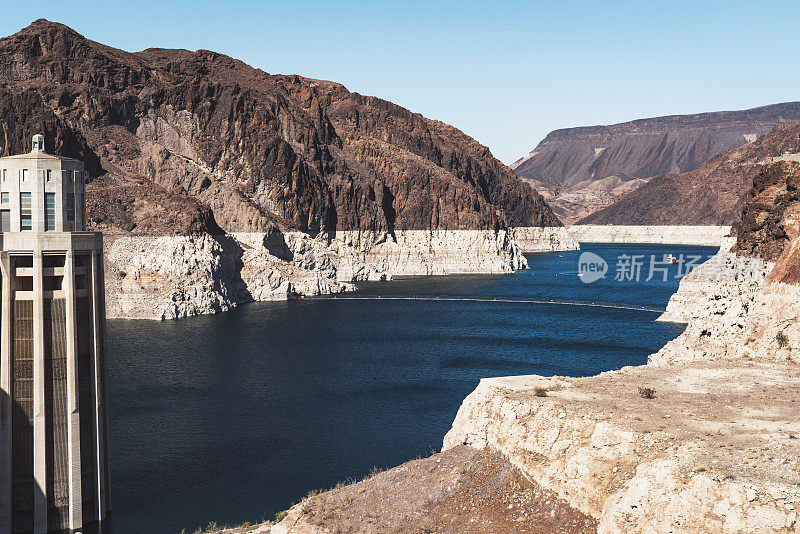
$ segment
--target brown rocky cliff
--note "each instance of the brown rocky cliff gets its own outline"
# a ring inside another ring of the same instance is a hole
[[[756,175],[774,158],[780,156],[785,152],[800,153],[800,122],[777,125],[772,131],[753,142],[715,157],[692,172],[667,175],[652,179],[649,183],[634,191],[625,195],[614,204],[583,219],[579,224],[605,224],[670,225],[728,225],[738,221]]]
[[[541,197],[525,185],[482,146],[458,130],[385,101],[352,93],[338,84],[299,77],[271,75],[216,52],[152,49],[132,54],[90,41],[62,25],[41,20],[0,42],[0,153],[24,152],[29,136],[43,130],[52,150],[84,160],[91,176],[111,176],[88,187],[90,220],[96,227],[135,232],[189,233],[202,230],[259,231],[276,226],[314,232],[347,229],[386,231],[397,229],[493,229],[508,226],[560,225]],[[107,186],[153,206],[125,209],[119,202],[109,206]],[[169,209],[186,211],[170,226],[151,219],[162,210],[160,198],[168,199]],[[155,186],[170,196],[153,194]]]
[[[745,255],[759,256],[767,260],[774,261],[779,257],[791,239],[798,236],[798,231],[795,211],[800,207],[800,163],[788,161],[778,161],[767,166],[754,178],[752,187],[743,209],[741,219],[736,225],[737,233],[736,251]]]
[[[778,262],[767,280],[795,284],[800,283],[800,202],[800,164],[796,161],[778,161],[767,166],[755,177],[751,191],[743,209],[741,220],[736,224],[737,236],[736,252],[750,256],[758,256],[770,261]]]

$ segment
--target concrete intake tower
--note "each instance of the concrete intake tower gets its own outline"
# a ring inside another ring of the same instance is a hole
[[[107,517],[110,509],[108,484],[105,319],[102,234],[85,231],[85,167],[81,161],[45,153],[43,136],[35,135],[31,153],[0,158],[0,532],[25,533],[68,532],[93,526]]]

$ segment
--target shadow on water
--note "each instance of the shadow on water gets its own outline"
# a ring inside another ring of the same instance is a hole
[[[192,531],[210,521],[232,524],[271,518],[313,489],[330,487],[343,479],[363,477],[373,466],[390,467],[439,448],[461,402],[483,377],[522,374],[588,375],[639,363],[681,332],[678,325],[654,322],[657,315],[647,311],[484,301],[483,297],[572,300],[664,308],[678,281],[620,284],[608,279],[586,286],[575,276],[557,275],[576,270],[578,253],[529,255],[530,270],[507,275],[431,277],[361,285],[357,295],[412,295],[477,297],[473,300],[340,300],[324,298],[248,305],[224,314],[167,322],[109,321],[110,403],[113,534]],[[712,252],[698,247],[638,247],[640,253]],[[613,268],[614,256],[634,250],[626,247],[594,246],[585,247],[608,258]],[[273,243],[276,253],[283,249],[280,242]]]

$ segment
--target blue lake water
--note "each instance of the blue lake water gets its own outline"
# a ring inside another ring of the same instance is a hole
[[[663,309],[677,286],[677,266],[670,266],[666,283],[659,272],[648,282],[650,254],[709,255],[716,251],[706,247],[583,245],[583,250],[598,254],[610,262],[607,278],[585,285],[577,275],[579,252],[528,255],[531,269],[513,274],[414,278],[361,285],[359,291],[338,297],[274,303],[254,303],[224,314],[159,323],[144,321],[109,321],[110,450],[113,517],[111,534],[170,533],[189,532],[212,521],[231,524],[269,519],[313,489],[330,487],[342,480],[364,476],[373,466],[390,467],[438,449],[462,401],[482,377],[524,374],[583,376],[646,362],[647,357],[681,332],[682,326],[655,322],[658,313],[637,307]],[[614,281],[619,256],[643,255],[640,281]]]

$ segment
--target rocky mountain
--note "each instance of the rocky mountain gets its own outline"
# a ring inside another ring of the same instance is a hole
[[[751,142],[770,131],[778,123],[800,121],[800,102],[790,102],[740,111],[731,111],[652,118],[607,126],[580,127],[553,131],[527,156],[512,165],[516,173],[539,190],[565,222],[572,223],[614,202],[625,194],[637,189],[654,177],[692,171],[714,156]]]
[[[132,54],[88,40],[64,25],[41,20],[0,42],[0,155],[24,152],[33,133],[45,133],[49,151],[82,159],[93,180],[87,188],[88,214],[92,228],[129,234],[162,235],[293,229],[313,233],[350,229],[389,233],[398,230],[498,229],[508,226],[559,226],[559,222],[542,198],[475,140],[456,129],[380,99],[349,92],[340,84],[289,75],[271,75],[227,56],[208,51],[150,49]]]
[[[743,209],[740,221],[736,224],[737,242],[736,249],[739,253],[751,256],[759,256],[767,260],[774,261],[781,255],[790,241],[790,237],[800,234],[798,226],[798,217],[800,210],[800,157],[797,161],[778,161],[767,166],[756,176]]]
[[[623,196],[614,204],[590,215],[582,220],[580,224],[643,225],[729,225],[739,220],[746,200],[753,186],[753,180],[766,165],[789,154],[800,153],[800,123],[785,123],[777,126],[770,132],[753,142],[714,157],[695,170],[687,173],[669,174],[652,179],[644,186]]]

